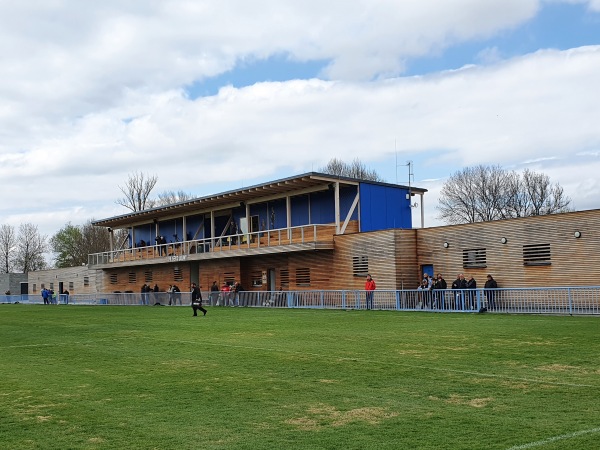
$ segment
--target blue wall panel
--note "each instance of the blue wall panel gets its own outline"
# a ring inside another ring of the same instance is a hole
[[[412,223],[410,202],[406,197],[408,193],[407,189],[363,183],[360,183],[360,192],[361,230],[362,232],[394,228],[412,228]]]

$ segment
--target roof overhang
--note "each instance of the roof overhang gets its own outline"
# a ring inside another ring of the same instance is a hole
[[[129,226],[133,223],[143,223],[172,217],[176,215],[183,216],[190,214],[196,214],[203,211],[207,212],[238,207],[246,203],[255,203],[265,199],[271,199],[284,198],[289,195],[298,195],[304,192],[312,192],[329,189],[333,183],[340,183],[340,186],[347,185],[356,186],[360,183],[366,183],[391,186],[399,188],[410,189],[412,193],[424,193],[428,190],[419,188],[343,177],[314,172],[239,189],[189,200],[173,204],[94,221],[92,225],[116,228]]]

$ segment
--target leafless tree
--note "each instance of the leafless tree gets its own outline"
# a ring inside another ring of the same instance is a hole
[[[14,259],[14,254],[16,247],[16,236],[14,227],[3,223],[0,227],[0,256],[2,265],[1,270],[4,273],[11,273],[13,269]]]
[[[183,202],[192,198],[192,195],[180,190],[176,192],[174,191],[164,191],[158,194],[158,198],[155,202],[155,206],[163,206]]]
[[[155,175],[150,176],[141,172],[135,172],[128,175],[128,178],[124,187],[119,186],[119,188],[124,195],[121,199],[116,200],[116,203],[127,208],[133,212],[140,211],[151,208],[155,206],[155,201],[150,198],[150,194],[158,180],[157,176]]]
[[[499,166],[480,166],[468,167],[452,175],[443,186],[437,208],[439,212],[438,218],[449,224],[469,223],[528,216],[551,214],[569,211],[570,200],[558,184],[552,184],[548,176],[528,170],[524,171],[522,176],[513,171],[507,172]]]
[[[332,158],[327,165],[319,169],[320,172],[327,174],[370,181],[383,181],[383,179],[379,176],[375,170],[368,169],[359,159],[355,159],[349,164],[337,158]]]
[[[16,247],[14,263],[15,270],[19,272],[26,273],[32,271],[45,269],[47,265],[43,255],[47,249],[46,237],[39,234],[38,227],[30,223],[20,224],[18,236],[16,240]]]

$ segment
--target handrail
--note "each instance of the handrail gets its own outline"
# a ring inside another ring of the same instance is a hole
[[[388,290],[378,289],[373,292],[371,308],[379,310],[396,311],[415,311],[435,313],[475,313],[479,312],[513,314],[591,315],[600,316],[600,286],[579,286],[575,287],[478,289],[453,290],[449,289],[428,291],[418,290]],[[232,292],[202,292],[206,306],[236,306],[364,310],[367,309],[367,292],[363,290],[308,290],[306,291],[243,291],[236,294]],[[57,303],[73,305],[190,305],[191,292],[171,293],[163,292],[153,293],[115,293],[106,293],[61,295]],[[43,304],[40,294],[24,295],[0,296],[0,303],[12,303]]]
[[[224,250],[257,248],[277,246],[298,243],[302,244],[318,242],[318,230],[322,228],[332,229],[331,238],[335,233],[335,224],[311,224],[247,233],[243,233],[198,239],[145,246],[88,254],[88,266],[94,266],[100,264],[107,264],[168,257],[174,260],[194,254],[219,252]]]

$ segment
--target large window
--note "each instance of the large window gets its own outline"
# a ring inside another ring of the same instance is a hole
[[[534,244],[530,245],[523,245],[523,264],[526,266],[530,266],[551,265],[551,257],[550,244]]]
[[[480,248],[476,249],[467,249],[463,250],[463,268],[483,268],[487,267],[486,252],[486,248]]]
[[[110,283],[114,285],[114,284],[118,284],[118,274],[116,273],[111,273],[110,276]]]

